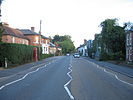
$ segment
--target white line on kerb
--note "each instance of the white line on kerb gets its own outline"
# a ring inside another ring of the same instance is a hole
[[[103,68],[96,64],[87,60],[83,59],[84,60],[88,62],[94,64],[92,65],[96,65],[96,67],[111,75],[113,76],[119,81],[123,83],[128,85],[133,86],[133,84],[129,83],[118,78],[118,76],[108,71],[104,68]]]
[[[41,64],[36,66],[38,67],[37,69],[26,74],[21,78],[18,79],[14,81],[8,83],[4,85],[0,86],[0,90],[4,89],[3,88],[12,84],[20,81],[24,79],[29,75],[38,71],[39,71],[39,69],[41,69],[47,66],[48,65],[50,64],[45,64],[47,65]],[[43,66],[41,65],[45,65],[42,67],[40,67],[38,66]]]
[[[71,70],[66,74],[70,77],[70,79],[64,86],[65,89],[72,100],[74,100],[74,97],[71,93],[67,86],[69,84],[71,84],[69,83],[73,80],[71,75],[70,74],[72,71],[71,67],[72,68],[71,64],[70,67],[67,69]]]

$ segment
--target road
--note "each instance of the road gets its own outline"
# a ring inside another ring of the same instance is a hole
[[[24,71],[8,76],[1,78],[0,79],[0,100],[133,100],[133,79],[131,78],[116,72],[111,71],[113,70],[106,69],[88,60],[81,58],[74,58],[71,56],[62,56],[44,63],[36,65],[33,67]]]

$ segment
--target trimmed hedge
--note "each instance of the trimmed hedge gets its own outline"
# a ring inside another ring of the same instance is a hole
[[[54,56],[53,54],[42,54],[41,57],[41,59],[43,59]]]
[[[33,61],[33,50],[34,46],[28,46],[30,45],[26,46],[28,45],[19,44],[5,43],[0,43],[0,66],[4,66],[5,57],[6,59],[7,57],[8,65],[10,64],[13,65],[17,65],[22,64]]]

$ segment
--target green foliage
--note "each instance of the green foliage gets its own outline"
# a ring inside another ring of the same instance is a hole
[[[57,35],[56,34],[53,38],[52,42],[54,43],[55,42],[62,42],[66,40],[71,41],[71,36],[67,35],[61,36]]]
[[[41,56],[41,60],[46,58],[54,56],[53,54],[42,54]]]
[[[33,61],[33,46],[29,46],[21,44],[17,44],[5,43],[0,43],[0,65],[3,66],[4,66],[4,59],[7,58],[9,64],[10,63],[12,65],[24,64],[25,63]]]
[[[101,52],[100,57],[99,61],[100,60],[104,60],[105,61],[109,59],[109,56],[107,52]]]
[[[2,27],[2,23],[0,23],[0,42],[2,42],[2,34],[4,31]]]
[[[67,40],[60,42],[58,42],[58,45],[59,43],[62,48],[62,53],[64,54],[73,52],[75,48],[72,42]]]
[[[121,60],[125,59],[125,34],[124,27],[119,26],[117,23],[117,19],[107,19],[101,23],[102,30],[101,33],[96,35],[93,44],[94,47],[93,48],[96,53],[97,48],[100,47],[101,47],[101,52],[100,59],[103,60]]]
[[[55,35],[53,41],[53,42],[57,42],[61,47],[62,48],[62,52],[63,54],[70,53],[75,51],[75,47],[72,41],[70,36],[68,35],[61,36],[57,35]]]

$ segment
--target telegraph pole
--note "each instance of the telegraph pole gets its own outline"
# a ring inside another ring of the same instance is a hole
[[[40,19],[40,23],[39,36],[39,60],[40,58],[42,53],[41,48],[41,43],[42,45],[41,40],[41,27],[42,21]]]
[[[40,46],[41,44],[41,28],[42,20],[40,20],[40,27],[39,31],[40,39]]]

